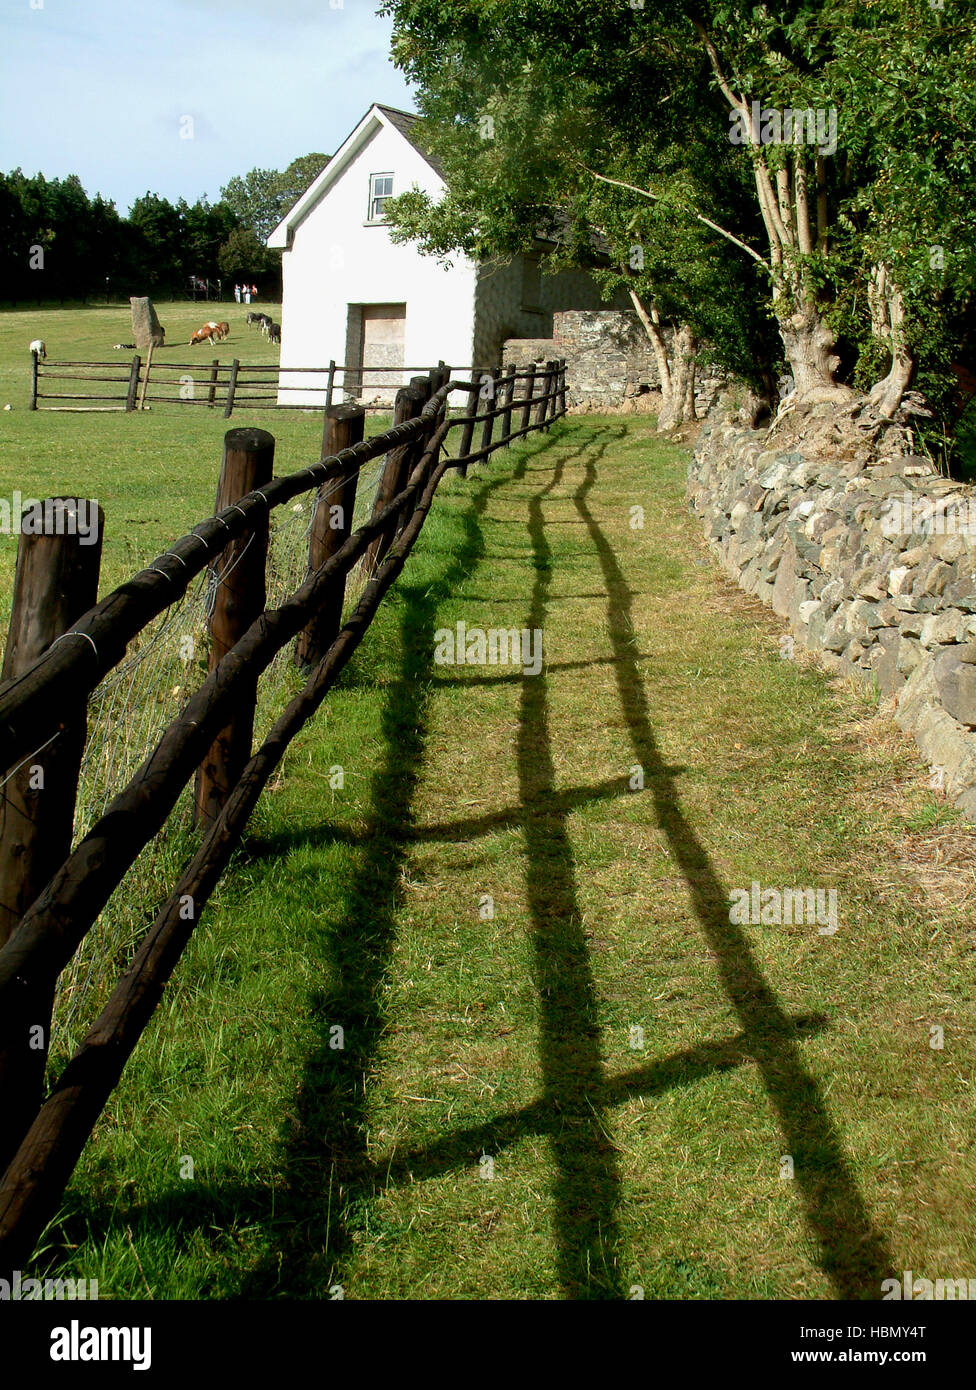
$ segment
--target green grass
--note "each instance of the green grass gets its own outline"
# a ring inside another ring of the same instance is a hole
[[[276,437],[275,473],[289,473],[318,458],[322,436],[322,411],[247,409],[225,421],[222,409],[157,404],[149,411],[129,414],[30,412],[30,340],[42,337],[51,359],[107,361],[117,358],[123,375],[132,353],[112,351],[114,342],[132,340],[130,315],[128,307],[17,309],[0,315],[0,497],[19,489],[23,496],[81,495],[96,498],[106,515],[100,593],[113,589],[212,511],[226,429],[246,425],[269,429]],[[202,376],[214,356],[227,363],[236,355],[244,363],[276,362],[278,350],[256,330],[245,327],[246,306],[180,302],[155,305],[170,342],[154,354],[159,361],[200,361]],[[6,631],[16,538],[0,534],[0,623]],[[191,349],[186,345],[190,330],[213,317],[232,325],[227,342]],[[366,431],[371,434],[388,427],[389,417],[370,411]],[[260,311],[278,313],[280,305],[256,305]],[[60,390],[79,390],[60,382]]]
[[[329,1297],[339,1285],[347,1298],[625,1298],[638,1285],[650,1299],[877,1297],[888,1273],[962,1277],[972,1268],[973,833],[932,794],[914,748],[857,692],[779,654],[777,620],[719,578],[682,499],[686,458],[636,419],[573,419],[443,488],[409,564],[336,691],[293,747],[80,1162],[46,1246],[64,1276],[97,1278],[103,1298]],[[546,667],[539,678],[502,668],[433,665],[434,631],[463,619],[469,626],[542,628]],[[808,926],[732,926],[727,895],[751,883],[837,888],[841,929],[831,938]],[[645,529],[630,529],[633,505],[646,508]],[[944,1049],[929,1047],[931,1025],[945,1028]],[[136,421],[151,444],[158,419]],[[171,507],[161,476],[157,511]]]

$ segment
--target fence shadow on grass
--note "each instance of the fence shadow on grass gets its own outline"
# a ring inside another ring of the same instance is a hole
[[[541,1111],[546,1112],[556,1171],[553,1198],[559,1280],[567,1297],[623,1297],[618,1261],[620,1241],[616,1217],[621,1185],[614,1150],[608,1138],[604,1109],[606,1088],[600,1042],[599,1009],[577,892],[575,860],[567,826],[569,809],[557,793],[550,729],[548,684],[544,669],[538,676],[523,675],[516,745],[522,828],[525,842],[527,897],[532,929],[535,980],[540,1002]],[[547,484],[529,499],[528,524],[535,576],[525,626],[529,631],[544,630],[550,604],[552,553],[546,537],[543,502],[562,483],[567,459],[565,452],[557,461]],[[523,478],[528,470],[521,460],[512,480]]]
[[[241,1292],[246,1298],[342,1283],[342,1268],[362,1212],[383,1187],[404,1177],[403,1166],[375,1165],[366,1151],[366,1089],[385,1022],[382,997],[395,930],[400,874],[414,837],[412,802],[423,759],[426,713],[437,610],[485,553],[481,519],[492,493],[509,480],[504,474],[481,485],[463,517],[465,537],[451,565],[432,587],[400,586],[402,667],[399,680],[388,691],[383,718],[385,761],[371,788],[372,822],[363,842],[364,855],[329,949],[336,987],[315,1003],[320,1043],[307,1062],[299,1107],[299,1133],[288,1143],[283,1196],[276,1201],[275,1247]],[[536,982],[540,997],[542,1096],[530,1110],[434,1139],[410,1159],[414,1178],[462,1168],[531,1131],[549,1134],[558,1172],[553,1193],[560,1283],[568,1297],[623,1297],[617,1270],[616,1207],[620,1184],[602,1116],[606,1086],[600,1054],[595,992],[576,894],[573,856],[565,821],[576,800],[556,793],[548,727],[548,699],[545,677],[523,677],[517,750],[521,805],[513,817],[526,836],[528,902],[532,925]],[[536,567],[527,626],[543,627],[550,579],[550,555],[541,512],[544,494],[560,484],[566,457],[530,505],[529,533]],[[329,1047],[330,1029],[339,1022],[346,1031],[343,1052]],[[512,478],[524,478],[535,449],[521,455]],[[307,843],[330,838],[327,826],[308,831]]]
[[[636,757],[645,770],[645,787],[653,797],[658,819],[689,888],[694,910],[715,960],[724,990],[742,1026],[746,1049],[755,1061],[780,1124],[786,1150],[792,1157],[806,1221],[818,1245],[818,1262],[840,1298],[879,1298],[882,1280],[892,1272],[892,1258],[883,1238],[874,1230],[818,1084],[803,1065],[798,1048],[797,1024],[784,1013],[754,957],[744,933],[729,921],[730,896],[683,811],[673,769],[666,765],[655,739],[642,678],[633,653],[632,595],[612,547],[586,503],[596,480],[596,460],[590,456],[574,500],[596,550],[608,593],[607,613],[619,699]]]
[[[527,1134],[546,1134],[551,1139],[557,1172],[553,1193],[558,1275],[569,1297],[622,1297],[616,1219],[620,1182],[604,1116],[629,1096],[649,1097],[754,1059],[776,1111],[821,1265],[839,1296],[876,1298],[892,1261],[864,1206],[818,1085],[802,1064],[798,1043],[827,1026],[821,1017],[789,1017],[780,1007],[739,930],[728,922],[728,894],[682,809],[674,776],[658,749],[632,634],[633,598],[615,554],[587,504],[599,460],[614,434],[607,426],[541,468],[530,466],[541,444],[523,453],[513,471],[481,482],[462,518],[465,538],[451,563],[433,586],[400,585],[402,655],[399,679],[387,688],[383,713],[384,761],[373,781],[371,820],[347,899],[320,946],[337,983],[314,1002],[319,1041],[304,1070],[297,1130],[287,1140],[281,1187],[214,1184],[168,1194],[131,1214],[137,1222],[209,1227],[220,1212],[265,1229],[267,1257],[242,1283],[215,1296],[322,1296],[340,1282],[361,1214],[384,1188],[467,1168],[483,1152],[497,1154]],[[618,699],[658,817],[691,892],[692,903],[743,1031],[648,1063],[625,1075],[606,1078],[601,1059],[594,984],[576,898],[575,867],[565,819],[573,808],[595,798],[630,794],[624,779],[556,791],[545,674],[523,678],[517,751],[521,803],[485,817],[413,828],[413,798],[424,755],[427,699],[434,684],[430,664],[437,610],[485,554],[482,516],[494,489],[544,471],[550,479],[528,498],[528,523],[535,568],[526,626],[543,627],[549,604],[550,558],[542,501],[563,479],[568,463],[585,452],[584,477],[573,498],[603,569]],[[391,961],[402,869],[413,841],[470,839],[504,825],[520,826],[525,836],[528,898],[540,1008],[541,1095],[528,1106],[432,1138],[414,1149],[371,1161],[366,1148],[366,1090],[385,1023],[382,996]],[[271,851],[347,838],[325,823],[265,845]],[[100,1208],[87,1210],[93,1236],[120,1217]],[[330,1029],[338,1022],[345,1030],[345,1050],[332,1050]]]
[[[464,513],[462,543],[435,582],[416,585],[401,579],[396,592],[401,607],[399,675],[386,689],[381,722],[383,761],[371,784],[369,825],[360,840],[361,857],[350,874],[347,898],[324,933],[323,948],[335,984],[310,1004],[319,1041],[306,1062],[298,1104],[298,1127],[288,1143],[283,1168],[284,1194],[277,1199],[273,1246],[264,1262],[246,1281],[242,1297],[323,1292],[341,1279],[354,1232],[384,1181],[367,1153],[367,1095],[385,1025],[384,990],[390,969],[400,898],[400,878],[413,840],[414,794],[423,766],[437,611],[484,556],[484,540],[479,521],[497,481],[485,481]],[[328,825],[277,838],[273,849],[326,843],[335,837]],[[338,1024],[344,1029],[343,1049],[332,1047],[332,1028]]]

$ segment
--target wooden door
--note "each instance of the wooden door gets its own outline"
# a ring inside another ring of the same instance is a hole
[[[363,305],[360,366],[366,368],[402,368],[405,364],[404,351],[406,304],[388,304]],[[388,370],[379,372],[365,371],[362,378],[362,397],[367,400],[378,394],[392,399],[395,389],[405,383],[403,371]]]

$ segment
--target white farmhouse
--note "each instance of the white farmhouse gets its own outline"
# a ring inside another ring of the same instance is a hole
[[[325,168],[269,236],[268,247],[281,248],[283,287],[281,361],[282,368],[324,368],[332,360],[348,368],[343,390],[336,390],[334,399],[390,400],[398,386],[444,359],[455,371],[498,365],[503,342],[509,338],[550,338],[553,310],[604,308],[596,283],[584,271],[541,275],[538,256],[520,256],[503,265],[480,265],[459,254],[447,268],[412,245],[393,243],[383,215],[384,199],[415,187],[438,198],[446,187],[437,165],[411,139],[417,116],[374,103]],[[288,371],[279,378],[279,403],[323,405],[326,379],[317,374]],[[364,367],[384,370],[357,375]]]

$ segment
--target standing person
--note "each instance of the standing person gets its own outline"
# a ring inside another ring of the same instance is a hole
[[[251,289],[251,294],[253,299],[256,300],[258,291],[256,285],[252,284]]]
[[[248,304],[251,302],[251,291],[249,286],[245,284],[243,287],[244,302]]]
[[[234,289],[234,293],[235,301],[239,303],[241,302],[241,287],[239,283],[235,283]]]

